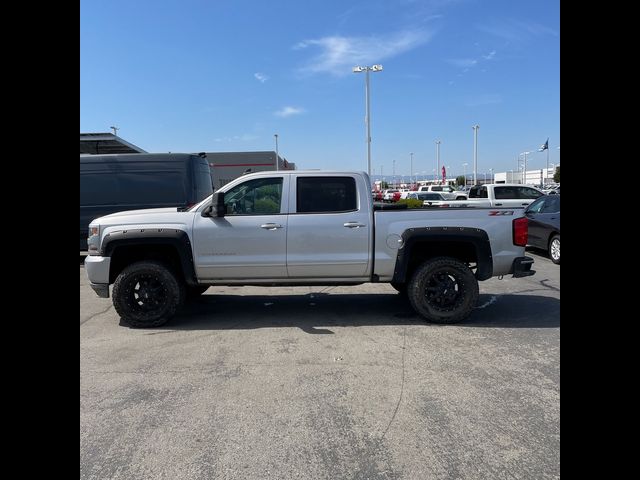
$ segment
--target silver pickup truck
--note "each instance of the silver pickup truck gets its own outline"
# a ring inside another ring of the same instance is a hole
[[[407,295],[415,311],[431,323],[453,323],[465,319],[475,306],[478,296],[478,281],[508,274],[518,277],[532,275],[533,259],[524,256],[529,224],[521,209],[495,209],[467,208],[423,210],[373,203],[370,194],[370,179],[365,172],[270,171],[245,175],[226,185],[207,199],[185,211],[169,208],[119,212],[95,219],[90,223],[85,270],[92,287],[99,296],[108,297],[111,283],[113,303],[118,314],[133,327],[157,327],[168,321],[187,297],[203,293],[210,285],[353,285],[369,282],[386,282]]]

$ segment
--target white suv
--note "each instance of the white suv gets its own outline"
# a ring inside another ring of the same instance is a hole
[[[465,192],[455,190],[451,185],[428,185],[419,187],[418,192],[438,192],[442,194],[447,200],[467,200],[468,198]]]

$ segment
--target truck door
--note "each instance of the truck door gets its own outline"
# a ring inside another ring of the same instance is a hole
[[[287,236],[287,270],[290,278],[361,278],[369,275],[371,253],[370,248],[370,237],[372,229],[368,199],[358,193],[355,177],[339,175],[332,176],[297,176],[290,186],[291,211],[289,216]]]
[[[236,185],[225,192],[225,203],[228,213],[223,217],[204,217],[196,215],[193,228],[194,258],[197,277],[204,279],[226,279],[287,278],[286,259],[287,206],[283,200],[283,191],[288,191],[289,176],[271,176],[251,179]]]

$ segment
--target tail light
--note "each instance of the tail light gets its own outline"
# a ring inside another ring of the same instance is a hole
[[[513,241],[514,245],[526,247],[528,239],[528,219],[525,217],[521,217],[513,220]]]

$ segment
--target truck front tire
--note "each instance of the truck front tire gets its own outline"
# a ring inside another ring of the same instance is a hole
[[[137,328],[144,328],[157,327],[166,323],[175,313],[179,305],[183,302],[185,295],[185,286],[177,279],[175,274],[163,263],[155,261],[141,261],[132,264],[123,269],[115,281],[112,294],[115,311],[131,326]]]
[[[465,263],[450,257],[437,257],[426,261],[415,271],[409,283],[407,292],[411,304],[415,311],[429,322],[443,324],[452,324],[463,320],[468,317],[475,306],[479,295],[478,283],[473,273]]]

